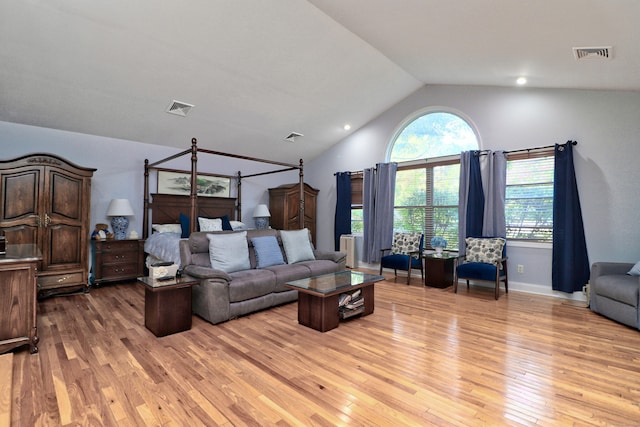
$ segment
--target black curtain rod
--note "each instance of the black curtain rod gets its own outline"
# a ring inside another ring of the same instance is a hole
[[[537,150],[555,148],[555,145],[548,145],[550,146],[546,146],[531,148],[507,151],[503,152],[507,154],[528,151],[526,152]],[[568,140],[565,144],[557,144],[560,145],[565,145],[569,144],[573,145],[577,145],[577,141]]]
[[[505,154],[509,154],[521,152],[528,152],[547,149],[555,148],[555,145],[548,145],[550,146],[545,146],[530,148],[514,150],[506,151],[502,152]],[[484,155],[488,154],[491,150],[476,150],[474,155]],[[577,141],[568,140],[565,144],[557,144],[563,146],[569,144],[573,145],[577,145]],[[495,154],[495,152],[492,153]]]

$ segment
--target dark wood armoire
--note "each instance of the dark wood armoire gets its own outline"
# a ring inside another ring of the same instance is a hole
[[[91,178],[96,169],[81,167],[55,155],[49,154],[31,154],[16,159],[0,161],[0,233],[4,234],[8,244],[36,244],[42,255],[42,260],[38,263],[37,276],[38,293],[40,297],[75,290],[88,288],[88,259],[90,224]]]
[[[273,188],[269,189],[269,194],[270,226],[275,229],[288,230],[300,229],[300,183],[286,184]],[[305,202],[304,217],[304,227],[309,229],[314,245],[316,242],[316,217],[317,195],[319,191],[304,183],[304,198]]]

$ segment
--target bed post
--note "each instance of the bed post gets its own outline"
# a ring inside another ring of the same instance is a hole
[[[197,217],[196,213],[197,193],[197,139],[192,137],[191,158],[191,168],[190,191],[190,233],[196,231],[196,225]]]
[[[300,201],[299,216],[299,221],[300,229],[303,229],[305,226],[305,210],[304,187],[304,182],[303,163],[303,159],[299,159],[299,197]]]
[[[241,183],[242,176],[241,171],[238,171],[237,176],[237,187],[236,208],[236,220],[238,221],[242,221],[241,192],[241,188],[242,182]]]
[[[144,193],[143,216],[143,225],[142,234],[144,240],[148,237],[148,222],[149,200],[149,160],[145,158],[144,173]]]

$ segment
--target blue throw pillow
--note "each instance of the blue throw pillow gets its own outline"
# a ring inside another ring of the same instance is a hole
[[[190,217],[182,213],[180,213],[179,218],[180,223],[182,231],[181,236],[181,238],[188,238],[190,233]]]
[[[216,218],[220,218],[222,221],[222,229],[225,230],[233,230],[228,215],[223,215],[225,216],[218,217]]]
[[[264,236],[262,237],[256,237],[251,239],[254,246],[257,264],[257,268],[262,268],[275,265],[285,264],[280,247],[275,236]]]

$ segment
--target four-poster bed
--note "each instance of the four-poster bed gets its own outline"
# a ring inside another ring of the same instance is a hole
[[[226,216],[231,220],[241,221],[242,216],[242,196],[241,187],[243,179],[259,176],[295,170],[299,170],[300,192],[300,204],[299,208],[300,228],[304,228],[304,217],[303,162],[301,158],[299,165],[232,154],[198,148],[196,138],[192,138],[192,143],[189,149],[152,163],[145,159],[144,172],[144,185],[143,238],[148,239],[150,224],[181,224],[180,216],[189,218],[188,230],[182,230],[182,237],[187,237],[190,233],[197,231],[198,217],[217,218]],[[244,174],[240,171],[235,175],[222,175],[218,173],[208,173],[197,170],[199,153],[233,158],[285,167],[277,170],[256,173]],[[188,195],[150,193],[149,184],[149,176],[152,171],[157,175],[160,171],[188,174],[190,183]],[[197,186],[197,178],[204,175],[228,178],[237,185],[237,197],[221,197],[199,196]],[[160,167],[160,165],[189,154],[191,167],[188,171]]]

